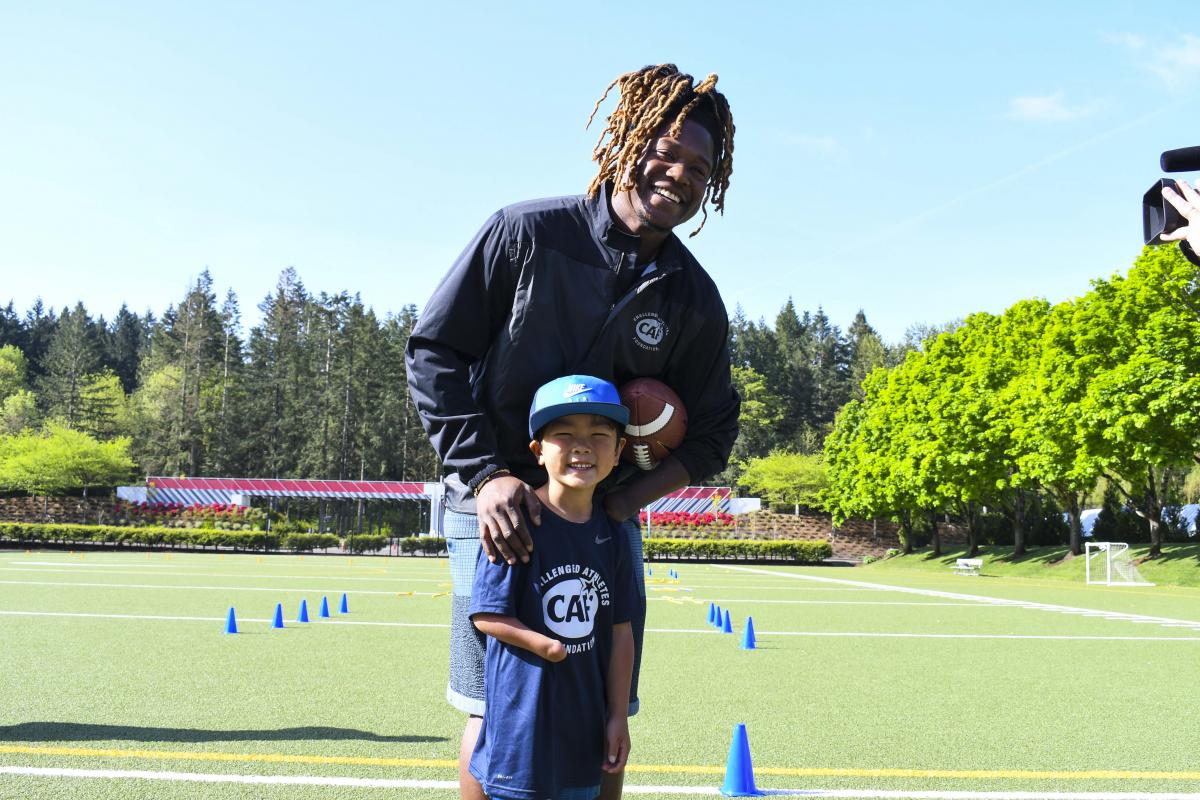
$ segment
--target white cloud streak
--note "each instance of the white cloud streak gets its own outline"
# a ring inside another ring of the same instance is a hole
[[[1013,119],[1036,122],[1064,122],[1091,116],[1097,109],[1096,103],[1080,106],[1069,106],[1064,101],[1064,93],[1060,91],[1050,95],[1016,97],[1011,100],[1008,116]]]

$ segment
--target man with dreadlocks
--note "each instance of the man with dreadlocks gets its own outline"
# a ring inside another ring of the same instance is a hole
[[[503,208],[487,221],[438,286],[409,338],[407,356],[410,394],[443,465],[446,506],[444,523],[453,580],[449,701],[470,716],[459,753],[462,798],[484,798],[483,791],[467,770],[484,707],[484,644],[467,615],[479,547],[493,560],[528,561],[532,545],[525,524],[539,525],[541,508],[533,489],[548,480],[528,449],[527,417],[536,388],[567,373],[594,375],[619,385],[635,377],[655,377],[675,389],[687,409],[689,425],[685,442],[650,472],[627,467],[614,473],[598,493],[609,516],[624,523],[640,597],[634,616],[635,664],[628,713],[635,713],[645,611],[645,591],[637,513],[645,505],[690,482],[695,483],[723,470],[737,434],[739,400],[731,382],[725,309],[715,285],[672,230],[703,212],[697,234],[707,219],[707,205],[722,213],[732,168],[734,123],[714,74],[699,83],[668,63],[620,75],[597,102],[589,122],[614,86],[621,95],[592,153],[600,168],[585,195],[530,201]],[[620,798],[621,774],[606,774],[601,798]]]

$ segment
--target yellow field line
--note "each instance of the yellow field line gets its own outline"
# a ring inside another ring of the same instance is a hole
[[[457,768],[457,761],[442,759],[391,758],[263,753],[234,753],[191,751],[128,750],[122,749],[62,747],[45,747],[14,745],[0,745],[0,754],[40,755],[199,761],[288,763],[311,764],[330,764],[370,766]]]
[[[446,759],[395,758],[264,753],[235,753],[192,751],[171,751],[13,745],[0,745],[0,754],[197,761],[317,764],[455,769],[457,761]],[[825,768],[790,768],[756,767],[755,775],[798,777],[907,778],[983,779],[1160,780],[1200,781],[1200,771],[1085,770],[1081,771],[995,770]],[[725,767],[710,765],[664,765],[630,764],[626,771],[636,773],[720,775],[725,773]]]

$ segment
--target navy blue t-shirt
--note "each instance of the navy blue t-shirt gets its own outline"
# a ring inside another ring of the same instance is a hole
[[[606,756],[606,681],[612,644],[612,625],[630,621],[634,602],[629,549],[622,532],[597,504],[588,523],[571,523],[543,507],[540,526],[530,526],[534,549],[528,564],[490,563],[481,549],[475,575],[469,614],[490,613],[515,617],[533,630],[562,641],[569,655],[555,664],[523,649],[487,637],[485,664],[486,708],[481,732],[468,767],[487,793],[532,800],[554,797],[560,789],[599,785],[602,761]]]

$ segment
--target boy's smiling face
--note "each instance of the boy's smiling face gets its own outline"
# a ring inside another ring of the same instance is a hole
[[[530,448],[540,464],[546,468],[550,481],[572,491],[585,490],[590,491],[613,470],[625,440],[619,434],[620,428],[615,422],[605,417],[591,414],[573,414],[550,421],[542,430],[541,436],[530,443]]]

